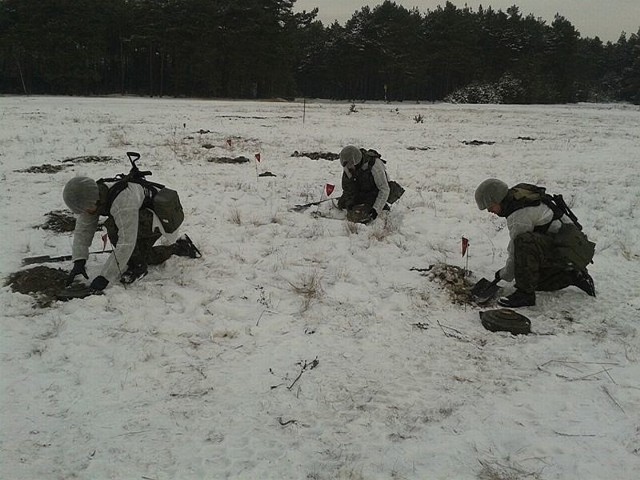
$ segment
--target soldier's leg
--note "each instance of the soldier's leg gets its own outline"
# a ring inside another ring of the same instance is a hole
[[[153,215],[149,210],[141,209],[139,217],[138,234],[135,247],[129,262],[130,265],[155,265],[165,262],[173,253],[173,246],[154,246],[157,240],[161,237],[160,233],[152,231]]]
[[[550,264],[544,266],[541,270],[536,290],[543,291],[554,291],[562,289],[574,284],[575,278],[575,273],[571,270],[568,269],[566,265]]]
[[[517,290],[528,293],[533,293],[537,290],[541,280],[545,274],[545,266],[550,263],[550,256],[553,252],[553,240],[548,236],[540,233],[530,232],[518,236],[514,241],[514,251],[515,285]]]

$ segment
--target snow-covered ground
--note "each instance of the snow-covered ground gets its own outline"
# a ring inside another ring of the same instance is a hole
[[[352,113],[348,103],[312,102],[296,103],[113,98],[0,97],[1,235],[0,276],[20,270],[22,257],[69,254],[72,236],[39,229],[48,211],[64,209],[61,193],[65,182],[77,173],[101,178],[128,171],[126,150],[141,152],[140,167],[180,192],[186,215],[183,228],[203,251],[202,259],[172,258],[131,286],[111,285],[103,295],[37,309],[32,298],[2,287],[0,477],[7,479],[494,479],[636,479],[640,466],[640,107],[627,105],[491,106],[362,103]],[[470,239],[469,267],[477,278],[490,276],[504,264],[507,235],[504,221],[476,208],[473,195],[476,186],[487,177],[545,185],[551,193],[563,193],[598,249],[591,270],[599,296],[595,299],[574,288],[538,295],[538,305],[521,310],[532,320],[533,335],[516,337],[483,329],[476,307],[454,305],[440,284],[412,270],[440,262],[465,267],[459,248],[462,235]],[[338,152],[347,143],[376,149],[386,158],[388,173],[408,190],[392,211],[369,226],[352,227],[328,201],[299,214],[290,207],[324,198],[325,184],[337,185],[332,197],[340,196],[340,164],[291,155],[295,152]],[[76,164],[57,173],[23,173],[18,170],[85,155],[109,155],[117,162]],[[243,155],[252,160],[244,164],[216,164],[207,159]],[[105,255],[93,255],[88,264],[90,277],[98,275]],[[496,143],[470,146],[471,140]],[[101,249],[98,233],[93,247]]]

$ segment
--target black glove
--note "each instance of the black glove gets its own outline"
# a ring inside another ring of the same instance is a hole
[[[501,280],[500,271],[499,269],[498,271],[496,271],[494,276],[494,280],[496,283]]]
[[[109,282],[105,277],[101,276],[98,276],[94,278],[89,287],[91,291],[96,292],[102,292],[107,286]]]
[[[83,259],[74,261],[74,265],[72,269],[68,275],[66,282],[66,286],[71,285],[75,279],[76,275],[82,275],[85,279],[89,278],[87,274],[85,264],[86,266],[86,260]]]
[[[372,208],[368,214],[368,216],[367,217],[363,219],[361,223],[366,224],[368,224],[377,218],[378,215],[376,210]]]

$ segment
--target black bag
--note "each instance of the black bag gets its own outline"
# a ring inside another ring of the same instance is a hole
[[[390,188],[390,192],[386,203],[392,204],[402,197],[406,190],[399,184],[395,181],[389,181],[388,183]]]
[[[166,187],[161,189],[153,196],[150,208],[153,210],[160,220],[166,233],[172,233],[178,229],[184,220],[184,212],[177,192]]]

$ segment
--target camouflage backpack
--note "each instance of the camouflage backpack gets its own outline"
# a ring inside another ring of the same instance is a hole
[[[553,211],[553,219],[547,224],[534,230],[545,234],[551,223],[564,215],[571,219],[572,224],[564,223],[558,232],[553,235],[554,243],[561,257],[571,264],[583,270],[591,263],[595,252],[595,243],[590,241],[584,233],[578,219],[565,202],[561,194],[551,195],[545,192],[547,188],[525,183],[520,183],[510,189],[506,199],[504,216],[508,216],[515,211],[526,207],[544,204]]]
[[[128,174],[119,174],[112,178],[102,178],[97,181],[104,202],[101,206],[102,214],[108,215],[112,204],[116,197],[131,183],[136,183],[142,186],[145,192],[145,200],[142,208],[148,208],[154,212],[160,220],[166,233],[173,233],[179,228],[184,219],[184,212],[177,192],[161,184],[149,181],[145,177],[153,174],[149,171],[140,171],[135,163],[141,156],[135,152],[127,152],[132,168]],[[109,187],[107,183],[114,183]]]

